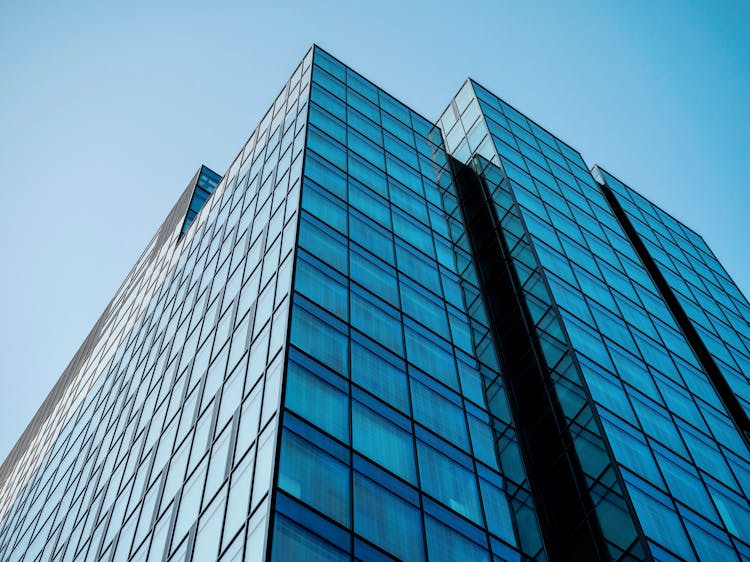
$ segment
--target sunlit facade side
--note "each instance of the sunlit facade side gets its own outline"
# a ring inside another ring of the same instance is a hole
[[[3,481],[3,500],[11,504],[0,524],[0,560],[204,560],[241,558],[261,560],[265,550],[277,431],[280,390],[284,361],[312,56],[309,52],[202,208],[189,208],[200,176],[216,177],[198,172],[124,286],[126,297],[115,301],[109,316],[129,318],[130,323],[119,328],[120,339],[99,339],[92,345],[107,346],[100,354],[96,381],[75,395],[79,403],[58,430],[37,436],[49,449],[38,467],[9,466],[11,477]],[[183,221],[194,210],[194,221],[181,237]],[[9,485],[26,479],[19,493]]]

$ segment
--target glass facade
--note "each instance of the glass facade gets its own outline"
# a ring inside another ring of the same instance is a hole
[[[317,47],[310,49],[223,177],[201,167],[0,470],[0,560],[323,561],[719,560],[750,560],[750,456],[746,432],[750,401],[750,308],[702,239],[603,170],[589,171],[580,154],[472,80],[465,83],[435,125]]]
[[[491,202],[489,211],[508,232],[504,235],[512,248],[520,237],[525,246],[514,261],[535,321],[551,323],[543,306],[551,306],[558,338],[551,352],[571,354],[575,375],[552,376],[551,381],[562,408],[563,423],[570,426],[575,451],[595,506],[599,525],[614,559],[633,537],[631,527],[646,541],[647,550],[632,553],[638,558],[650,555],[659,560],[746,559],[749,552],[748,444],[705,369],[617,216],[577,152],[473,81],[466,82],[439,121],[450,153],[473,167],[484,183]],[[550,337],[547,327],[535,326],[536,338]]]
[[[700,236],[603,169],[595,168],[595,174],[600,182],[610,190],[622,208],[677,300],[738,401],[746,417],[750,412],[750,323],[750,305],[711,250]]]
[[[540,556],[543,550],[493,342],[491,338],[442,137],[436,126],[318,49],[314,56],[286,384],[271,559],[300,561],[312,547],[322,559],[479,560],[516,560]]]
[[[197,177],[189,186],[93,332],[92,350],[81,350],[72,365],[96,380],[84,386],[81,374],[71,378],[58,403],[49,407],[55,413],[28,430],[27,452],[44,445],[48,452],[37,462],[17,462],[3,482],[0,560],[207,560],[262,559],[266,541],[287,333],[312,56],[309,52],[200,210],[194,207]],[[181,227],[194,210],[197,214],[183,236]],[[3,469],[18,456],[14,450]],[[57,400],[57,386],[47,401]]]

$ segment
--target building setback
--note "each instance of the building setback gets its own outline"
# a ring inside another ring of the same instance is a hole
[[[240,561],[385,561],[750,560],[750,306],[701,237],[601,168],[588,169],[579,153],[471,79],[466,82],[434,124],[319,48],[311,48],[223,177],[202,165],[0,469],[0,559],[15,561]]]

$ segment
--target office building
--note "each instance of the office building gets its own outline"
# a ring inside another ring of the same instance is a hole
[[[603,169],[589,170],[578,152],[470,79],[434,123],[316,47],[311,48],[223,176],[201,166],[0,470],[0,560],[148,560],[320,560],[509,561],[532,560],[750,560],[750,454],[748,450],[750,391],[750,306],[700,237]]]

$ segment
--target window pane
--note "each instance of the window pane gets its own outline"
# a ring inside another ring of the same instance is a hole
[[[320,267],[300,252],[295,277],[295,289],[317,304],[343,320],[347,320],[348,316],[347,303],[347,289],[344,278],[337,275],[331,269]]]
[[[299,241],[300,245],[323,262],[332,268],[344,274],[347,274],[347,253],[345,239],[331,230],[325,227],[317,221],[312,220],[305,214],[300,224]]]
[[[349,556],[334,547],[317,536],[300,527],[282,515],[276,515],[272,555],[272,560],[282,562],[294,561],[317,562],[349,562]]]
[[[353,247],[350,254],[351,270],[351,276],[352,280],[363,286],[372,293],[384,299],[394,306],[399,306],[396,272],[380,262],[366,253]]]
[[[392,265],[394,264],[394,259],[393,238],[390,233],[372,221],[353,210],[350,216],[350,239],[355,242],[375,255]]]
[[[193,555],[193,560],[212,560],[218,558],[218,552],[224,518],[224,509],[226,501],[226,486],[224,492],[219,495],[201,518],[195,540],[195,545]]]
[[[316,509],[345,525],[349,525],[349,468],[334,458],[289,431],[285,430],[282,437],[282,445],[278,484],[280,488]]]
[[[340,168],[346,170],[346,149],[340,144],[336,142],[330,137],[320,132],[315,127],[311,126],[308,129],[307,143],[310,148]]]
[[[327,366],[343,374],[348,373],[348,344],[346,335],[322,320],[302,306],[295,305],[293,313],[291,339],[292,343]]]
[[[307,211],[313,216],[324,222],[333,228],[345,234],[347,233],[347,213],[344,205],[338,200],[323,189],[311,182],[305,181],[302,191],[302,208]]]
[[[290,361],[288,365],[286,399],[286,406],[325,431],[345,442],[349,441],[349,413],[348,398],[346,394],[324,380],[310,372],[295,361]]]
[[[446,314],[444,306],[437,298],[428,296],[427,292],[420,288],[416,285],[404,280],[401,284],[401,293],[403,305],[403,311],[407,314],[446,339],[450,339],[450,334],[446,318]]]
[[[404,368],[399,368],[370,349],[353,340],[352,345],[352,381],[361,386],[384,401],[405,413],[409,414],[409,405],[407,376]],[[379,352],[384,355],[388,353],[384,349]]]
[[[468,438],[466,428],[465,417],[463,411],[459,406],[415,379],[411,380],[411,392],[413,403],[415,420],[427,427],[443,438],[452,442],[468,451]]]
[[[355,517],[354,515],[355,532],[390,552],[402,560],[411,561],[423,560],[422,530],[421,517],[418,509],[410,504],[359,474],[355,474],[354,489]]]
[[[353,405],[352,421],[353,429],[352,435],[355,448],[387,469],[413,483],[416,479],[413,439],[412,435],[360,403],[355,401]]]
[[[479,546],[462,535],[448,528],[431,517],[426,517],[426,527],[428,554],[430,562],[453,562],[459,560],[478,562],[489,562],[489,554]]]
[[[470,471],[436,450],[418,441],[418,449],[420,472],[423,489],[452,509],[472,520],[479,525],[483,525],[475,475]]]
[[[449,351],[435,342],[434,335],[432,341],[426,336],[407,325],[406,330],[406,337],[407,357],[409,361],[437,380],[458,391],[458,384],[455,363],[453,356]]]
[[[365,291],[358,291],[353,288],[351,292],[351,322],[354,327],[366,334],[396,353],[403,354],[403,339],[401,323],[396,311],[384,303],[380,303]]]
[[[344,173],[313,153],[307,152],[305,163],[305,175],[334,194],[344,199],[346,198],[346,178]]]

